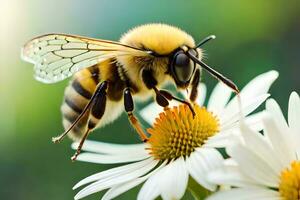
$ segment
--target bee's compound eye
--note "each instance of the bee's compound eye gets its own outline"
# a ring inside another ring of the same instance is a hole
[[[175,55],[173,63],[174,75],[175,75],[177,80],[183,83],[185,83],[189,81],[193,73],[194,69],[194,64],[187,55],[183,53],[178,53],[180,54]]]

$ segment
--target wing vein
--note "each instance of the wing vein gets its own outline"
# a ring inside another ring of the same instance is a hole
[[[25,44],[22,50],[22,57],[24,60],[34,64],[35,76],[37,80],[47,83],[54,83],[66,79],[81,69],[90,67],[100,62],[119,56],[129,55],[136,56],[149,56],[149,51],[145,51],[136,47],[131,46],[112,41],[84,37],[80,36],[64,34],[49,34],[37,37]]]

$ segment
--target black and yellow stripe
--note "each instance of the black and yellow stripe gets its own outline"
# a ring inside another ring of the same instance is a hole
[[[97,85],[100,81],[100,72],[99,67],[100,66],[96,65],[89,68],[82,70],[75,74],[73,79],[69,85],[65,90],[65,95],[63,103],[61,107],[62,114],[63,118],[63,124],[65,129],[69,128],[73,122],[74,122],[84,109],[87,104],[91,98],[95,90]],[[74,127],[70,132],[69,135],[72,139],[76,140],[80,139],[83,133],[86,128],[89,117],[89,111],[84,116]]]
[[[80,139],[87,128],[93,129],[99,124],[100,120],[103,116],[106,111],[106,101],[111,101],[118,102],[122,100],[123,95],[123,91],[125,87],[125,82],[121,80],[118,73],[117,66],[112,62],[106,62],[84,69],[76,73],[73,78],[68,87],[66,87],[64,100],[61,108],[63,119],[63,124],[65,129],[68,129],[71,125],[78,117],[83,111],[86,106],[94,94],[98,85],[98,88],[105,80],[106,84],[106,89],[96,96],[88,111],[78,122],[74,127],[68,134],[72,139],[76,140]],[[108,108],[108,113],[111,108]]]

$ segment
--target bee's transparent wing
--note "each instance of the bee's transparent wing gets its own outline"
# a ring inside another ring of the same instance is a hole
[[[54,83],[66,79],[79,70],[92,66],[107,59],[117,57],[115,56],[130,55],[143,56],[148,55],[149,52],[141,50],[137,48],[111,41],[88,38],[73,35],[59,34],[48,34],[35,38],[30,41],[23,47],[21,55],[22,59],[34,64],[35,78],[40,81],[46,83]]]

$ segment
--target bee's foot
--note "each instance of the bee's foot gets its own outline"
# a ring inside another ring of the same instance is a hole
[[[61,141],[61,137],[52,137],[52,142],[55,143],[59,143]]]
[[[146,139],[143,139],[143,143],[147,143],[148,141],[147,137]]]
[[[77,157],[79,154],[80,153],[76,154],[78,153],[74,154],[71,158],[72,162],[76,161]]]

